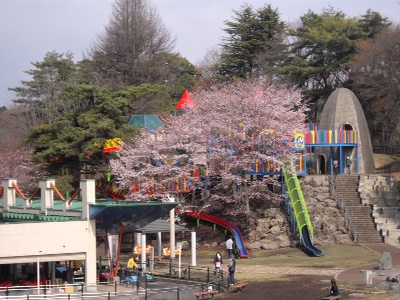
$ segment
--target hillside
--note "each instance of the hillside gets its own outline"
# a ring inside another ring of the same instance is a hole
[[[374,154],[374,158],[376,173],[383,174],[388,174],[392,175],[395,179],[396,180],[400,180],[400,156],[389,155],[385,154]]]

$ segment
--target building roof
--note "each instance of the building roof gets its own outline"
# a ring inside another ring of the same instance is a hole
[[[187,89],[186,89],[182,95],[180,99],[175,108],[175,110],[184,110],[191,109],[196,107],[194,103],[192,98]]]
[[[163,128],[163,124],[161,120],[157,115],[151,114],[149,115],[132,115],[128,123],[129,125],[133,125],[139,128],[144,128],[148,130],[149,131],[155,131],[159,129]]]
[[[158,219],[142,227],[135,229],[134,232],[150,233],[165,232],[170,232],[170,222],[160,219]],[[189,231],[190,230],[186,228],[177,224],[175,224],[175,232]]]
[[[96,200],[95,204],[89,204],[89,219],[95,219],[97,228],[109,231],[117,231],[121,223],[130,223],[127,227],[130,231],[144,226],[166,215],[170,210],[175,208],[179,204],[176,202],[136,202],[124,201],[102,200]],[[56,222],[82,220],[81,216],[82,208],[82,201],[78,199],[74,199],[68,209],[64,209],[65,201],[55,199],[52,209],[47,209],[47,214],[40,211],[41,203],[40,199],[33,199],[29,208],[24,208],[24,200],[17,197],[16,206],[12,207],[12,211],[3,211],[4,201],[0,199],[0,222],[17,222],[21,223],[25,222]]]

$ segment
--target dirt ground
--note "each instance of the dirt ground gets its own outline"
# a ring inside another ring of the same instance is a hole
[[[378,154],[374,154],[374,160],[376,173],[381,174],[389,174],[395,178],[395,180],[400,180],[400,164],[399,157],[393,156],[394,155]]]
[[[294,299],[301,300],[320,299],[328,294],[329,294],[330,282],[330,276],[304,275],[287,275],[284,281],[280,280],[267,280],[263,282],[251,282],[246,286],[244,290],[236,293],[229,293],[214,298],[219,299],[239,299],[264,300],[268,299],[275,300],[290,300]],[[349,292],[342,292],[342,296],[347,296]]]
[[[242,291],[225,293],[214,297],[214,299],[231,299],[266,300],[320,299],[329,294],[330,284],[330,279],[347,269],[378,263],[381,255],[360,245],[329,245],[318,247],[325,253],[320,257],[309,256],[299,248],[288,248],[273,250],[256,250],[250,251],[250,259],[237,259],[237,271],[235,275],[237,282],[244,281],[249,283]],[[363,299],[389,300],[393,295],[374,286],[356,285],[338,281],[339,288],[344,299],[348,299],[350,295],[363,295]],[[213,250],[198,252],[198,265],[205,266],[212,264]],[[223,253],[222,249],[214,249]],[[224,264],[228,263],[227,259]]]

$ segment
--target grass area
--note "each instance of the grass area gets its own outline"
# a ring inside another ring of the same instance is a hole
[[[255,268],[259,267],[290,268],[347,269],[363,265],[378,263],[380,254],[358,245],[330,245],[319,248],[324,252],[321,257],[310,256],[298,248],[287,248],[276,250],[251,250],[249,253],[250,258],[237,259],[237,265],[243,268],[248,267]],[[198,265],[212,266],[213,258],[216,251],[207,251],[197,251],[197,261]],[[184,259],[189,258],[190,252],[183,255]],[[219,250],[223,255],[226,258],[226,250]],[[226,259],[226,264],[228,263],[228,259]]]

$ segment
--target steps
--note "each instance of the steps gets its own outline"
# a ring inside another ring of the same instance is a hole
[[[359,187],[360,195],[363,204],[366,204],[373,207],[373,215],[377,230],[382,233],[385,242],[395,246],[400,246],[400,209],[399,211],[400,196],[396,189],[394,180],[390,175],[372,174],[360,175],[360,183]]]
[[[349,226],[354,228],[354,232],[353,235],[356,242],[363,243],[382,243],[383,239],[376,228],[372,214],[372,209],[370,205],[362,205],[358,190],[359,180],[358,175],[344,175],[335,177],[336,198],[339,203],[343,202],[347,210],[350,225]]]

